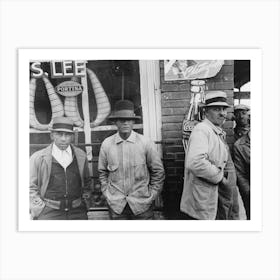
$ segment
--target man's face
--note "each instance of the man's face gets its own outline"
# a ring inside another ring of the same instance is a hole
[[[66,150],[68,146],[69,146],[73,139],[73,133],[60,131],[53,131],[51,134],[51,138],[54,142],[57,147],[61,150]]]
[[[123,135],[130,135],[131,132],[133,128],[133,125],[135,121],[130,119],[119,119],[117,120],[116,121],[116,125],[120,134]]]
[[[242,126],[244,126],[250,123],[249,122],[250,117],[248,112],[250,111],[247,110],[237,110],[234,112],[236,124]]]
[[[213,123],[215,125],[221,127],[225,120],[227,115],[227,107],[219,106],[211,106],[206,108],[206,112],[205,112],[207,119]]]

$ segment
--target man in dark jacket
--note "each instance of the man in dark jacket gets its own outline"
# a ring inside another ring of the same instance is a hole
[[[238,187],[239,187],[240,194],[242,198],[246,213],[247,218],[249,221],[250,217],[250,130],[249,132],[236,141],[233,147],[233,158],[236,170]]]
[[[87,219],[87,209],[84,199],[89,197],[91,179],[89,175],[88,162],[85,152],[78,148],[71,145],[73,138],[73,121],[65,117],[58,117],[53,119],[53,126],[51,130],[51,138],[54,142],[44,149],[36,152],[30,157],[30,211],[32,219],[45,220],[62,220]]]
[[[236,124],[235,128],[234,129],[234,133],[235,141],[237,140],[244,135],[247,134],[250,129],[250,107],[246,105],[242,104],[237,104],[239,105],[234,106],[234,116]]]

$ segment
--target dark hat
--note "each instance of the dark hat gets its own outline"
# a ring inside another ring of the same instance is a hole
[[[230,107],[230,105],[226,102],[227,100],[227,96],[225,92],[221,91],[206,91],[205,94],[205,104],[204,106],[208,107],[213,106],[217,106]]]
[[[53,118],[53,124],[51,129],[49,130],[54,131],[58,131],[69,132],[73,133],[74,132],[73,130],[74,124],[72,120],[66,117],[57,117]]]
[[[107,118],[110,120],[125,119],[138,120],[142,118],[140,116],[136,116],[134,112],[134,105],[131,101],[127,100],[120,100],[115,103],[114,112]]]
[[[250,110],[250,106],[243,104],[239,104],[235,106],[234,107],[234,111],[240,110],[244,110],[249,111]]]

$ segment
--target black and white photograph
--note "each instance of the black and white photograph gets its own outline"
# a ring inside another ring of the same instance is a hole
[[[55,220],[82,219],[215,219],[250,219],[250,60],[221,61],[211,60],[206,61],[178,60],[164,61],[103,60],[99,61],[66,61],[30,62],[30,152],[32,156],[30,160],[30,214],[33,219]],[[149,121],[150,128],[159,128],[154,143],[143,137],[143,131],[148,130],[143,125],[143,103],[141,99],[148,98],[156,100],[156,94],[160,95],[159,106],[150,112]],[[140,89],[140,83],[146,83],[143,72],[150,65],[155,67],[160,83],[155,91],[150,93]],[[191,134],[193,127],[198,121],[205,125]],[[175,82],[166,82],[173,73]],[[74,146],[81,148],[85,151],[75,150]],[[189,135],[191,140],[189,147]]]
[[[280,80],[280,0],[131,0],[0,0],[0,207],[0,280],[250,280],[280,280],[280,275],[280,145]]]
[[[196,229],[195,220],[247,221],[244,230],[261,225],[260,206],[260,188],[256,185],[251,196],[251,150],[250,146],[251,132],[251,91],[257,96],[257,75],[251,73],[252,64],[256,74],[260,73],[260,50],[239,50],[240,59],[210,59],[206,60],[178,59],[120,59],[120,50],[103,51],[104,55],[117,55],[115,60],[95,59],[45,59],[49,50],[26,50],[19,50],[20,65],[29,73],[28,85],[29,99],[26,110],[29,123],[29,181],[24,193],[24,199],[28,190],[29,210],[19,207],[24,221],[28,214],[34,228],[37,220],[106,220],[109,226],[110,220],[153,220],[154,227],[158,221],[177,221],[178,227]],[[192,50],[197,54],[207,57],[207,50]],[[99,50],[86,50],[93,58]],[[225,50],[225,55],[234,55],[234,50]],[[41,55],[42,59],[33,59],[33,53]],[[213,50],[208,52],[210,58],[218,51]],[[145,50],[151,57],[155,50]],[[189,57],[195,56],[189,50],[185,50]],[[233,223],[230,228],[243,229]],[[141,50],[134,50],[133,54],[141,54]],[[73,54],[78,54],[80,50],[72,50]],[[116,230],[119,224],[110,226]],[[210,230],[211,226],[205,226],[204,230]],[[53,50],[58,52],[56,58],[63,50]],[[22,64],[28,58],[27,66]],[[175,50],[168,50],[175,53],[180,54]]]

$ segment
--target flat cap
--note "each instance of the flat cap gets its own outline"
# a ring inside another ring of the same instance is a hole
[[[237,110],[244,110],[249,111],[250,110],[250,106],[243,104],[239,104],[235,106],[234,107],[234,111]]]

